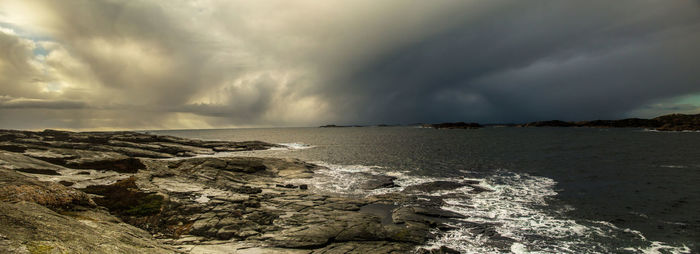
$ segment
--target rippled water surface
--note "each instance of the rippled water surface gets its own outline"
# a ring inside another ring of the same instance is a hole
[[[445,245],[470,253],[505,252],[525,253],[530,252],[558,253],[567,252],[692,253],[700,252],[700,133],[675,133],[653,132],[635,129],[551,128],[487,128],[475,130],[443,130],[403,127],[367,127],[363,128],[288,128],[158,131],[153,133],[192,138],[241,141],[256,140],[284,144],[290,148],[242,153],[253,156],[294,157],[318,163],[327,167],[314,181],[318,188],[331,192],[368,195],[384,192],[401,191],[404,187],[432,181],[446,181],[459,182],[479,180],[484,188],[493,190],[474,195],[469,187],[423,195],[443,195],[447,204],[444,208],[467,215],[466,219],[455,223],[459,229],[447,233],[429,244],[436,246]],[[397,177],[398,188],[368,191],[353,187],[369,175],[388,175]],[[469,224],[491,224],[496,232],[474,230]]]

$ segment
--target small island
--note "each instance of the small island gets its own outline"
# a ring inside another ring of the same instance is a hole
[[[327,125],[319,126],[319,128],[337,128],[352,127],[350,126],[341,126],[333,124],[329,124]]]

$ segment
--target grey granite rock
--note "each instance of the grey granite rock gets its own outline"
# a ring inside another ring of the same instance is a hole
[[[420,202],[417,198],[398,193],[363,198],[316,193],[313,186],[296,181],[314,177],[314,172],[322,167],[294,159],[211,156],[218,151],[230,152],[271,148],[277,145],[257,141],[247,142],[205,141],[130,132],[108,132],[80,133],[49,130],[41,132],[0,131],[0,164],[0,209],[26,209],[32,211],[27,215],[9,212],[0,216],[0,250],[16,252],[30,251],[34,248],[71,252],[97,252],[154,253],[175,251],[197,253],[407,253],[434,237],[432,230],[453,219],[461,216]],[[395,187],[392,177],[373,176],[364,189]],[[421,188],[441,189],[461,187],[455,184],[439,183]],[[64,226],[34,217],[51,218]],[[100,234],[114,237],[114,239],[99,239]],[[51,232],[42,231],[39,227],[50,228]],[[69,230],[73,226],[78,235]]]

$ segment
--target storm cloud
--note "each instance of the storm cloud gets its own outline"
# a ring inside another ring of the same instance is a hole
[[[646,117],[669,112],[700,113],[700,101],[681,100],[700,93],[700,4],[696,1],[398,1],[208,1],[9,1],[0,2],[0,119],[4,128],[139,129],[154,128],[198,128],[268,126],[310,126],[329,123],[348,124],[438,122],[444,121],[515,122],[549,119],[571,120],[628,117]]]

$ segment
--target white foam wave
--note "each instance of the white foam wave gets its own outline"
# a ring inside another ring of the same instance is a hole
[[[319,191],[323,192],[339,194],[360,195],[366,195],[371,194],[359,187],[365,182],[371,180],[372,175],[379,175],[378,170],[382,168],[378,166],[352,165],[340,165],[321,162],[312,162],[315,164],[323,167],[323,169],[317,170],[314,173],[314,179],[298,179],[293,182],[295,183],[302,184],[309,184]]]
[[[566,218],[555,212],[546,212],[545,208],[549,198],[558,194],[554,191],[555,181],[548,178],[525,174],[501,173],[486,179],[493,191],[480,193],[469,198],[451,198],[444,200],[448,204],[442,208],[468,216],[462,222],[492,225],[500,237],[508,237],[513,243],[506,250],[504,246],[495,247],[488,241],[495,240],[483,235],[475,236],[467,226],[456,224],[460,229],[445,234],[429,243],[428,248],[436,248],[443,245],[466,253],[500,253],[504,252],[523,253],[598,253],[628,251],[635,253],[644,253],[662,250],[667,253],[690,253],[687,247],[671,246],[662,242],[649,242],[639,231],[619,228],[608,222],[582,222]],[[641,246],[630,247],[626,246],[613,249],[600,243],[620,241],[622,237],[630,238],[631,242]]]
[[[682,165],[660,165],[660,167],[669,168],[688,168],[688,166]]]
[[[463,221],[485,225],[492,225],[499,236],[511,239],[514,243],[510,246],[509,250],[518,253],[530,253],[534,251],[555,252],[568,252],[573,247],[571,243],[562,240],[568,238],[576,238],[590,234],[589,229],[571,220],[554,217],[543,212],[539,207],[545,207],[547,198],[557,194],[552,188],[556,183],[552,179],[521,174],[508,173],[487,179],[489,188],[494,191],[480,193],[470,198],[451,198],[444,200],[448,204],[442,208],[468,216],[468,218]],[[452,232],[434,240],[429,245],[434,247],[444,245],[468,253],[496,253],[507,251],[504,247],[497,248],[485,243],[491,240],[488,235],[477,237],[478,241],[473,241],[474,237],[468,228]],[[549,246],[545,238],[559,239]],[[533,239],[533,235],[545,237]]]
[[[656,241],[652,241],[650,246],[643,248],[625,248],[625,250],[637,253],[651,254],[670,253],[676,254],[685,253],[691,253],[690,247],[685,246],[679,247],[675,247],[669,246],[662,242]]]
[[[700,130],[689,130],[673,131],[663,130],[663,131],[655,129],[644,129],[641,131],[645,132],[649,132],[666,133],[700,133]]]
[[[464,178],[435,177],[419,176],[410,175],[405,171],[392,171],[380,166],[352,165],[341,165],[317,161],[312,163],[323,167],[324,169],[314,171],[314,179],[296,179],[295,183],[309,184],[319,190],[330,193],[368,196],[399,192],[403,191],[406,187],[418,185],[431,182],[440,181],[462,182],[469,181],[478,181],[478,179]],[[360,188],[367,182],[376,177],[380,177],[385,176],[396,177],[393,181],[396,186],[390,188],[366,189]],[[439,191],[428,193],[423,193],[424,195],[437,196],[454,193],[461,193],[474,190],[469,186],[455,190]],[[488,186],[479,186],[488,189]]]
[[[316,147],[315,146],[302,143],[280,143],[281,147],[275,147],[265,150],[258,150],[236,151],[216,152],[204,154],[196,154],[195,156],[187,157],[177,157],[161,159],[159,160],[179,160],[195,158],[222,158],[226,157],[249,156],[269,156],[270,151],[274,152],[308,149]]]
[[[323,192],[366,196],[405,191],[405,187],[438,181],[467,182],[480,181],[477,185],[480,189],[492,190],[471,195],[473,184],[451,190],[444,190],[427,193],[405,193],[423,196],[446,196],[444,209],[465,215],[466,219],[459,220],[450,225],[458,229],[440,233],[439,237],[429,242],[424,248],[437,248],[444,246],[466,253],[595,253],[618,252],[645,253],[690,253],[689,247],[672,246],[661,242],[648,241],[639,231],[619,228],[608,222],[586,221],[578,221],[564,217],[561,213],[574,208],[567,206],[558,212],[547,211],[549,199],[558,194],[554,189],[556,182],[549,178],[502,171],[483,179],[415,176],[403,171],[394,171],[378,166],[354,165],[341,165],[322,162],[313,162],[326,168],[317,170],[313,179],[299,179]],[[393,176],[398,187],[368,190],[358,187],[377,176]],[[474,230],[473,225],[488,225],[494,229],[497,235]],[[610,242],[622,242],[617,238],[626,238],[623,244],[634,242],[632,244],[610,247]]]
[[[314,146],[299,142],[294,142],[292,143],[280,143],[279,145],[284,146],[282,147],[275,147],[268,150],[299,150],[312,148],[316,147]]]

